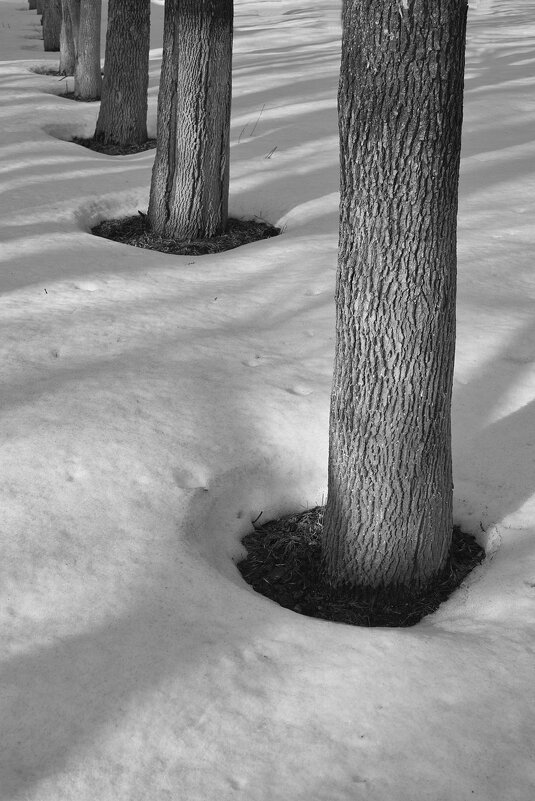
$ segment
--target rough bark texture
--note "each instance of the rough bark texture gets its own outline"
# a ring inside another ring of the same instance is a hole
[[[80,4],[80,0],[61,0],[62,6],[62,24],[60,36],[60,57],[59,72],[64,75],[74,75],[76,64],[79,24]]]
[[[45,0],[43,12],[43,38],[45,51],[60,51],[60,35],[62,23],[62,15],[61,0]]]
[[[115,143],[121,145],[141,144],[147,140],[147,102],[150,37],[150,0],[110,0],[108,8],[108,20],[106,40],[105,63],[101,106],[94,137],[106,143]]]
[[[225,229],[228,214],[229,147],[233,13],[233,0],[166,0],[165,9],[163,54],[158,109],[158,140],[150,193],[149,216],[153,230],[165,236],[190,239],[213,236]]]
[[[466,0],[345,0],[339,103],[341,158],[341,211],[337,292],[336,349],[330,423],[329,487],[324,529],[324,554],[330,582],[374,590],[417,590],[429,583],[445,564],[452,533],[452,486],[450,412],[455,340],[456,225],[463,94]]]
[[[77,56],[76,61],[74,94],[77,99],[86,101],[97,100],[101,97],[102,82],[100,56],[100,40],[101,0],[80,0],[79,13],[79,22]]]

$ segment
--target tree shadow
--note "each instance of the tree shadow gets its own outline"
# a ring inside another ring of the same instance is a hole
[[[524,175],[533,174],[535,155],[532,131],[531,99],[535,86],[535,77],[525,62],[535,63],[535,43],[522,33],[531,25],[531,9],[527,6],[523,10],[502,4],[498,7],[489,5],[487,14],[469,14],[467,37],[467,52],[465,86],[465,108],[462,145],[461,184],[462,197],[468,197],[477,191],[505,181],[511,182]]]
[[[498,522],[519,511],[535,492],[535,400],[530,400],[511,413],[500,414],[500,408],[529,375],[529,381],[533,382],[534,358],[526,353],[535,353],[535,323],[528,323],[518,329],[510,342],[466,383],[455,385],[453,401],[453,446],[455,475],[461,480],[480,487],[485,503],[481,503],[479,512],[487,524]]]
[[[106,725],[125,714],[134,697],[142,694],[171,674],[178,676],[195,667],[196,658],[195,639],[186,628],[172,623],[162,607],[153,602],[134,608],[125,616],[37,648],[26,654],[12,657],[0,667],[0,681],[7,698],[3,706],[0,727],[2,746],[0,753],[1,797],[6,799],[26,792],[46,778],[62,771],[74,754],[92,742]]]
[[[43,609],[35,616],[32,609],[19,626],[27,640],[18,641],[0,667],[3,707],[0,716],[2,799],[29,795],[45,780],[75,770],[87,753],[91,759],[100,748],[108,749],[106,765],[112,770],[113,748],[108,744],[116,728],[135,738],[146,700],[152,710],[149,724],[172,728],[169,744],[176,762],[182,738],[196,738],[197,718],[201,719],[214,682],[219,687],[218,665],[224,661],[224,672],[243,670],[242,686],[251,686],[257,695],[254,643],[261,639],[264,616],[270,618],[264,599],[254,598],[228,557],[240,534],[250,527],[249,508],[295,503],[299,481],[294,475],[290,488],[285,472],[272,468],[264,411],[247,401],[252,372],[239,361],[240,331],[229,318],[210,329],[210,317],[197,321],[203,326],[201,339],[186,326],[177,332],[164,322],[161,329],[147,331],[142,320],[155,318],[146,298],[133,298],[134,309],[122,296],[116,309],[123,317],[140,316],[135,335],[145,346],[114,358],[80,361],[77,353],[63,367],[60,359],[43,366],[38,383],[32,374],[24,385],[11,384],[1,411],[7,416],[10,405],[30,424],[41,395],[54,395],[65,419],[55,422],[39,412],[39,426],[45,431],[47,468],[42,482],[51,488],[65,463],[64,441],[69,439],[69,398],[91,411],[91,394],[102,385],[111,396],[122,394],[125,431],[106,427],[107,395],[97,394],[97,420],[77,409],[76,439],[87,471],[94,463],[94,452],[128,443],[129,470],[135,473],[138,460],[150,472],[152,432],[147,443],[143,421],[149,417],[151,430],[164,431],[156,461],[166,466],[160,480],[166,483],[154,503],[153,531],[144,523],[142,547],[132,550],[140,569],[134,580],[120,575],[122,564],[114,528],[131,525],[142,512],[143,499],[114,498],[130,490],[119,483],[107,488],[108,497],[89,479],[78,489],[100,505],[117,504],[122,508],[104,524],[103,552],[87,555],[98,563],[110,557],[109,570],[120,572],[113,582],[124,586],[118,612],[104,585],[93,619],[90,609],[81,621],[67,608],[54,609],[55,601],[76,596],[76,582],[95,581],[95,573],[81,563],[76,572],[70,567],[74,551],[53,552],[55,534],[35,523],[43,554],[25,553],[51,571],[57,562],[57,586],[43,587],[38,575],[32,584]],[[84,548],[76,517],[67,520],[55,498],[47,498],[56,519],[71,530],[76,549]],[[202,428],[201,479],[194,475],[187,439],[189,430],[197,449],[201,448],[196,428]],[[264,306],[276,305],[272,292],[279,292],[276,267],[271,268]],[[227,360],[210,350],[210,343],[229,333]],[[177,291],[160,309],[189,305],[188,294]],[[260,314],[262,327],[278,328],[285,317]],[[43,454],[38,448],[24,455],[39,473]],[[20,311],[40,337],[39,323],[28,308]],[[302,483],[308,484],[310,466],[303,458]],[[162,518],[169,518],[168,506],[175,521],[172,532]],[[249,328],[257,311],[253,310],[242,323]],[[259,664],[260,670],[281,671],[282,667]],[[63,620],[71,633],[57,635]],[[314,318],[308,297],[303,293],[303,303]],[[62,497],[70,490],[66,484],[58,489]],[[157,397],[150,393],[154,382],[159,386]],[[235,715],[232,707],[224,706],[224,714]],[[139,532],[133,531],[130,539],[137,544]],[[251,441],[255,443],[255,460],[251,460]],[[35,506],[30,519],[40,517]],[[197,676],[207,674],[201,687]],[[233,398],[222,405],[221,395]],[[109,315],[109,299],[102,299]]]

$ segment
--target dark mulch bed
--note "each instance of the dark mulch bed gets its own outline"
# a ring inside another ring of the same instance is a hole
[[[422,595],[395,599],[385,595],[373,597],[360,595],[350,588],[334,589],[323,578],[321,551],[321,537],[324,507],[316,507],[301,513],[289,516],[265,524],[244,537],[242,541],[247,549],[247,556],[237,565],[244,579],[257,591],[286,608],[307,616],[359,626],[408,627],[414,625],[427,615],[435,611],[459,586],[464,579],[484,558],[484,552],[473,537],[454,527],[452,545],[447,565],[442,575]]]
[[[155,138],[149,139],[140,144],[132,145],[122,145],[114,143],[104,143],[103,141],[93,138],[73,137],[72,142],[97,152],[112,156],[133,154],[146,151],[155,148],[157,141]]]
[[[59,97],[71,100],[78,102],[88,103],[99,102],[101,98],[95,99],[86,99],[75,96],[74,91],[65,91],[67,92],[58,93]]]
[[[47,65],[35,65],[37,66],[30,67],[29,70],[37,74],[44,75],[59,77],[60,76],[59,67],[55,66]]]
[[[91,229],[93,234],[122,243],[138,247],[176,255],[202,255],[224,251],[236,248],[242,245],[276,236],[281,233],[281,229],[260,220],[242,220],[230,218],[224,233],[209,239],[203,239],[190,241],[164,238],[152,232],[147,215],[139,211],[137,215],[127,218],[106,220]]]

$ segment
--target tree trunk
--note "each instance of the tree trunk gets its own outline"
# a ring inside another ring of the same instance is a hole
[[[43,12],[43,29],[44,51],[60,51],[60,36],[62,21],[62,17],[61,0],[45,0]]]
[[[102,77],[101,73],[100,50],[101,0],[80,0],[80,10],[77,53],[75,73],[74,97],[79,100],[90,101],[98,100],[101,95]]]
[[[444,568],[452,536],[451,399],[455,341],[456,227],[463,94],[466,0],[344,0],[342,59],[339,92],[339,122],[341,153],[341,188],[339,258],[336,297],[336,347],[330,421],[329,481],[323,545],[327,575],[333,585],[351,585],[365,591],[419,592]]]
[[[37,0],[29,0],[29,10],[36,10],[37,6]]]
[[[158,110],[158,143],[153,171],[148,212],[152,229],[165,236],[183,239],[207,238],[223,231],[226,226],[228,210],[229,148],[233,14],[233,0],[166,0],[165,8],[163,53]]]
[[[37,12],[40,16],[43,12],[44,0],[36,0],[36,4],[35,7]]]
[[[150,0],[109,0],[105,58],[105,64],[101,106],[94,137],[102,142],[123,145],[141,144],[147,140],[147,102],[150,37]]]
[[[75,74],[78,40],[80,5],[80,0],[61,0],[62,6],[62,24],[60,36],[60,63],[59,70],[62,75],[68,76]]]

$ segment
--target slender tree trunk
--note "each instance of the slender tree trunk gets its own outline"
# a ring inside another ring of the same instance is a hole
[[[61,0],[62,4],[62,24],[60,38],[60,65],[59,69],[60,73],[66,76],[75,74],[78,40],[80,5],[80,0]]]
[[[229,148],[233,14],[233,0],[166,0],[165,9],[163,55],[158,110],[158,142],[153,172],[148,213],[153,230],[165,236],[188,239],[210,237],[225,229],[228,212]]]
[[[101,0],[80,0],[80,10],[77,54],[75,72],[75,82],[74,93],[76,99],[87,101],[99,100],[101,93],[102,81],[100,55]]]
[[[43,29],[44,51],[60,51],[60,36],[62,21],[62,17],[61,0],[45,0],[43,12]]]
[[[324,553],[327,572],[333,585],[349,584],[362,589],[406,592],[422,590],[444,567],[452,535],[452,483],[450,413],[455,340],[456,224],[462,117],[466,0],[345,0],[339,102],[341,157],[341,185],[339,261],[336,296],[336,348],[330,423],[329,487],[324,527]]]
[[[141,144],[147,140],[147,102],[150,37],[150,0],[109,0],[105,58],[105,64],[101,106],[94,137],[102,142],[123,145]]]
[[[74,41],[68,39],[63,11],[64,0],[62,0],[62,20],[60,34],[60,49],[59,72],[61,76],[74,75],[75,64]]]

